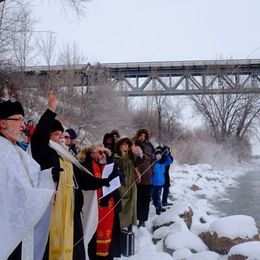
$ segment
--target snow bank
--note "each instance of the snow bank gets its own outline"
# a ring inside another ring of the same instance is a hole
[[[204,251],[208,249],[207,247],[200,238],[191,232],[189,231],[185,231],[183,232],[179,232],[172,234],[168,235],[165,240],[165,244],[166,248],[174,250],[174,251],[179,249],[186,248],[199,252]]]
[[[245,238],[243,239],[252,238],[259,233],[258,232],[255,221],[252,217],[244,215],[232,215],[234,216],[229,216],[221,218],[215,221],[210,225],[209,230],[212,235],[215,231],[217,233],[218,237],[226,237],[231,239],[240,238]]]
[[[175,223],[169,226],[164,226],[156,230],[155,231],[153,234],[153,239],[157,240],[165,238],[165,237],[171,233],[174,233],[188,231],[187,225],[185,223],[182,219],[179,219],[178,222]]]
[[[172,255],[174,259],[175,260],[181,260],[186,259],[191,256],[193,255],[193,254],[190,249],[186,248],[181,248],[183,249],[176,250],[175,253],[174,251]]]
[[[145,228],[140,228],[134,227],[134,231],[136,236],[136,254],[129,258],[121,257],[121,259],[140,260],[166,260],[170,259],[179,260],[213,260],[218,259],[227,260],[227,255],[221,256],[213,252],[207,251],[207,247],[197,235],[207,231],[216,232],[221,236],[225,236],[232,239],[237,237],[246,238],[252,237],[257,234],[255,222],[250,216],[232,216],[219,219],[223,213],[217,211],[210,202],[211,200],[226,199],[226,189],[232,187],[237,187],[237,183],[234,178],[240,176],[253,169],[259,169],[260,163],[251,166],[247,164],[235,168],[225,169],[224,171],[216,170],[208,165],[179,165],[175,162],[170,171],[171,184],[170,191],[170,197],[173,201],[174,205],[158,217],[155,213],[154,205],[150,206],[149,218]],[[257,252],[260,248],[259,242],[247,242],[231,248],[229,254],[233,254],[237,252],[246,254],[251,251],[251,259],[260,259],[259,255],[254,256],[252,253]],[[189,211],[190,207],[193,212],[191,229],[189,231],[183,221],[179,216],[185,212]],[[196,185],[199,189],[191,189],[192,185]],[[168,254],[163,252],[169,246]],[[200,253],[193,254],[193,250]],[[155,246],[153,240],[157,242]],[[154,227],[158,228],[154,231]]]
[[[193,256],[188,257],[187,260],[219,260],[220,258],[220,257],[217,253],[210,251],[205,251],[203,252],[198,253],[191,255]]]
[[[260,241],[253,241],[249,242],[246,242],[232,247],[229,252],[228,255],[229,256],[236,255],[240,255],[248,257],[247,260],[248,258],[255,259],[260,259]]]

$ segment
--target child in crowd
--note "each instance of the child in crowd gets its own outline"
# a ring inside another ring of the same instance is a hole
[[[158,146],[155,150],[154,154],[156,162],[155,161],[153,173],[152,182],[151,196],[153,200],[153,203],[156,209],[156,214],[160,216],[161,212],[164,212],[165,210],[162,206],[161,198],[162,188],[165,182],[165,178],[164,174],[167,166],[168,166],[173,163],[173,158],[169,155],[167,149],[163,155],[163,150],[161,146]]]

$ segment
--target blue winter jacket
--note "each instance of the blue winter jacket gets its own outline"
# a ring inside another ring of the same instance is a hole
[[[157,186],[163,186],[165,182],[164,172],[165,172],[166,167],[173,163],[173,160],[171,156],[167,155],[165,157],[165,162],[161,163],[157,161],[154,165],[153,175],[152,180],[152,185]]]

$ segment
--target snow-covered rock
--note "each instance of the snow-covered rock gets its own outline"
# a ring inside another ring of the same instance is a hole
[[[210,234],[217,233],[219,237],[227,237],[231,239],[240,238],[248,239],[252,238],[257,235],[258,235],[258,231],[257,229],[255,220],[250,216],[242,215],[233,215],[231,216],[223,217],[215,221],[210,225],[209,230],[212,233]]]
[[[252,242],[247,242],[239,244],[240,245],[233,246],[230,250],[228,254],[228,260],[236,260],[240,259],[242,260],[247,259],[251,259],[251,260],[255,259],[256,260],[260,259],[260,242],[258,241],[250,241]]]
[[[232,246],[248,241],[259,240],[258,232],[255,221],[252,217],[243,215],[235,215],[233,216],[229,216],[221,218],[213,222],[210,226],[208,232],[200,234],[200,236],[207,246],[212,250],[219,253],[223,254],[227,253]]]
[[[164,213],[155,218],[153,222],[153,229],[154,231],[159,228],[163,226],[169,226],[173,224],[174,223],[178,222],[181,217],[189,228],[191,228],[190,227],[192,223],[192,217],[193,213],[190,204],[186,202],[180,201],[178,202],[177,202]]]
[[[169,253],[170,254],[171,254],[175,251],[183,248],[187,248],[191,250],[194,253],[204,251],[208,249],[207,247],[200,238],[188,230],[188,231],[173,233],[175,234],[170,234],[165,238],[164,243],[164,251]]]
[[[210,251],[205,251],[201,252],[194,254],[187,258],[187,260],[219,260],[220,258],[220,257],[217,253]]]
[[[159,252],[153,251],[155,252],[151,252],[141,253],[137,254],[130,257],[125,258],[125,259],[130,260],[156,260],[160,259],[167,260],[173,260],[171,256],[168,254],[163,252]]]
[[[193,254],[190,249],[186,248],[181,248],[183,249],[179,249],[173,252],[172,257],[173,255],[174,260],[181,260],[186,259],[191,256],[193,255]]]
[[[155,230],[153,234],[153,239],[154,243],[156,243],[160,240],[165,238],[165,237],[171,233],[174,233],[188,231],[187,225],[186,225],[182,219],[179,219],[178,222],[175,223],[169,226],[163,226],[158,229]]]

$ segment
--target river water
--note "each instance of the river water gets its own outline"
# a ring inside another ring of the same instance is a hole
[[[251,216],[256,220],[256,224],[260,232],[260,170],[258,171],[254,171],[247,174],[243,176],[238,178],[239,187],[233,188],[228,189],[227,196],[229,200],[213,201],[212,202],[218,209],[226,215],[247,215]]]

